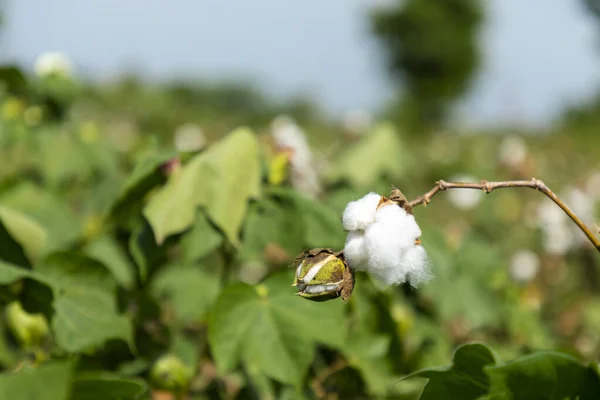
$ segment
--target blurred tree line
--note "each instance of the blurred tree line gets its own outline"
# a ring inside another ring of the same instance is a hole
[[[372,17],[373,31],[381,43],[386,54],[391,75],[404,91],[400,102],[402,107],[395,107],[404,111],[403,119],[408,119],[416,127],[424,128],[434,126],[444,121],[448,116],[452,105],[467,92],[480,64],[481,56],[477,41],[478,31],[483,19],[483,8],[478,0],[409,0],[397,1],[395,7],[375,12]]]

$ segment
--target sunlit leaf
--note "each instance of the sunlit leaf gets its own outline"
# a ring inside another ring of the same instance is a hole
[[[248,199],[258,196],[260,189],[260,165],[258,155],[258,143],[253,133],[247,129],[240,128],[210,148],[196,156],[180,170],[173,171],[167,183],[154,195],[144,210],[144,214],[152,226],[158,243],[162,243],[167,236],[184,231],[193,224],[198,206],[204,206],[209,217],[225,234],[229,241],[235,245],[239,244],[238,234],[246,212]]]
[[[412,157],[393,125],[386,123],[382,123],[374,128],[373,132],[341,154],[332,168],[328,177],[330,181],[348,181],[353,185],[360,188],[368,187],[382,176],[392,179],[400,177],[412,163]]]

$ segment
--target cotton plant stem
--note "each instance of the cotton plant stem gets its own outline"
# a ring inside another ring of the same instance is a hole
[[[442,180],[438,181],[431,190],[409,202],[409,206],[413,207],[421,204],[425,205],[429,204],[431,200],[437,193],[451,189],[470,189],[481,190],[486,193],[490,193],[496,189],[518,187],[522,187],[529,188],[541,191],[565,212],[571,219],[583,232],[599,252],[600,250],[600,240],[586,224],[551,190],[549,189],[543,181],[534,178],[531,180],[511,181],[491,182],[483,180],[479,183],[447,182]]]

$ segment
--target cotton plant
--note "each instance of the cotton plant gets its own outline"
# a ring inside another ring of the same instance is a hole
[[[520,187],[535,189],[546,195],[553,203],[545,203],[544,207],[553,206],[539,215],[544,218],[543,225],[551,228],[562,227],[565,216],[570,218],[588,241],[600,252],[600,240],[579,216],[540,180],[534,178],[530,180],[518,181],[492,182],[483,180],[478,183],[470,182],[448,182],[441,180],[428,192],[410,201],[396,188],[387,196],[371,192],[357,200],[347,203],[340,222],[348,234],[342,251],[320,248],[307,250],[298,256],[293,264],[295,275],[293,284],[299,296],[314,301],[325,301],[340,297],[348,301],[354,288],[356,271],[365,271],[375,279],[385,285],[397,285],[408,284],[414,287],[424,284],[433,278],[428,257],[420,238],[422,232],[413,214],[413,207],[428,204],[437,193],[453,189],[467,189],[471,192],[482,191],[486,194],[498,189]],[[533,279],[539,271],[539,257],[529,250],[521,250],[513,256],[509,272],[515,281],[525,283]],[[551,243],[545,243],[547,247],[555,246],[556,252],[560,241],[562,246],[569,242],[568,235],[557,235]],[[583,203],[580,197],[573,197],[570,191],[569,197],[583,214],[587,214],[589,208],[576,203]],[[561,228],[558,232],[566,233]]]
[[[321,185],[317,171],[314,166],[315,165],[314,158],[304,131],[290,118],[286,116],[279,116],[272,121],[271,128],[271,134],[275,144],[279,151],[287,151],[290,155],[289,159],[290,165],[290,179],[292,186],[312,198],[316,198],[321,191]]]
[[[73,66],[71,61],[64,53],[55,51],[51,51],[40,54],[36,59],[34,65],[34,71],[37,76],[41,78],[45,78],[55,76],[59,76],[65,78],[70,78],[73,74]]]

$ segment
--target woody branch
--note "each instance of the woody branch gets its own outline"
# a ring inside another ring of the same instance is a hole
[[[447,182],[442,180],[438,181],[434,187],[426,193],[407,203],[412,207],[423,204],[424,205],[429,204],[431,200],[437,193],[451,189],[470,189],[481,190],[486,193],[490,193],[497,189],[516,187],[522,187],[529,188],[541,191],[565,212],[570,218],[584,233],[597,250],[600,251],[600,240],[584,222],[550,189],[546,185],[543,181],[534,178],[530,180],[489,182],[483,179],[480,183]]]

